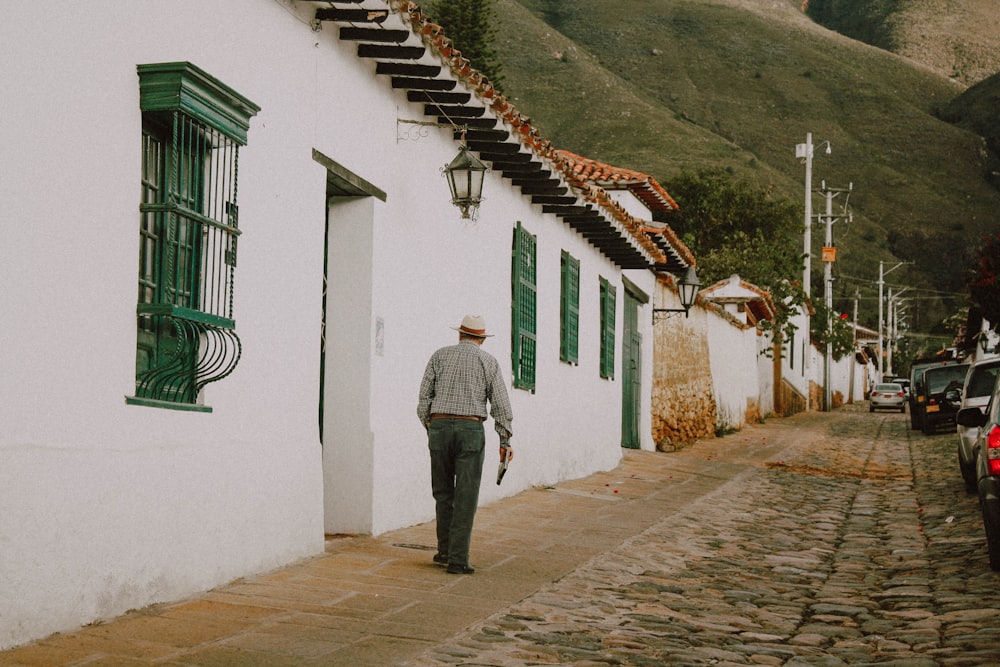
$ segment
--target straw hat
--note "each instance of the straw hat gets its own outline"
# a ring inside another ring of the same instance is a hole
[[[485,321],[481,316],[475,315],[466,315],[463,319],[460,327],[452,327],[453,329],[470,336],[482,338],[493,336],[493,334],[487,334]]]

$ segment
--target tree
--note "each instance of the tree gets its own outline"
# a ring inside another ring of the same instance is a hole
[[[493,45],[496,32],[494,25],[496,0],[436,0],[428,6],[427,15],[443,27],[444,32],[463,56],[469,60],[472,66],[488,78],[498,91],[503,78],[501,65]]]
[[[972,271],[967,283],[971,299],[980,308],[983,318],[989,321],[993,330],[1000,330],[1000,234],[983,236],[975,257]]]
[[[812,340],[824,350],[827,343],[831,343],[831,351],[833,360],[838,361],[849,354],[853,353],[855,349],[855,331],[846,320],[830,309],[826,308],[825,304],[817,304],[815,308],[816,314],[811,318]],[[829,317],[830,327],[826,327]]]
[[[769,291],[780,311],[774,322],[763,325],[785,338],[796,329],[790,320],[805,303],[805,295],[799,282],[803,269],[802,257],[793,238],[802,231],[801,212],[796,204],[776,194],[773,188],[743,180],[735,180],[721,168],[694,172],[685,171],[663,183],[678,204],[679,210],[671,217],[670,225],[698,258],[698,269],[703,283],[710,284],[734,274]]]
[[[670,224],[699,259],[699,270],[708,281],[718,281],[736,273],[748,281],[763,287],[769,287],[777,281],[796,281],[802,274],[803,266],[801,252],[791,240],[803,229],[798,205],[776,194],[773,188],[742,180],[734,180],[721,168],[691,172],[683,172],[663,184],[678,204],[680,210],[671,217]]]

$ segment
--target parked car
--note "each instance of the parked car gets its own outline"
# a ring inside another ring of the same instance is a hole
[[[923,374],[929,368],[940,367],[958,362],[954,360],[925,359],[912,362],[910,373],[910,389],[908,399],[910,411],[910,423],[911,429],[921,429],[923,425],[924,408],[922,391],[923,385]]]
[[[898,384],[903,388],[904,393],[908,400],[910,393],[910,383],[908,379],[904,378],[897,378],[892,381]]]
[[[993,570],[1000,571],[1000,396],[995,384],[985,412],[976,407],[960,409],[956,416],[956,421],[963,426],[978,429],[975,447],[975,467],[976,487],[983,520],[989,554],[990,565]]]
[[[1000,365],[1000,358],[992,358],[979,361],[971,365],[963,385],[961,409],[970,408],[978,408],[984,413],[995,385]],[[979,431],[978,427],[958,424],[958,461],[960,470],[968,492],[976,493],[975,458],[975,446]]]
[[[884,383],[876,384],[870,396],[869,411],[873,412],[877,409],[890,409],[905,412],[906,406],[906,400],[905,393],[901,385],[895,382],[893,383]]]
[[[923,374],[923,381],[920,394],[923,413],[921,429],[927,435],[933,435],[941,424],[955,424],[955,416],[961,404],[961,389],[970,364],[955,364],[946,366],[927,368]]]

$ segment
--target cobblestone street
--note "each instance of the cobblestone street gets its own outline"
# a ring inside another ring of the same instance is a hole
[[[908,415],[868,414],[863,405],[843,407],[831,416],[805,416],[823,427],[801,430],[807,437],[783,453],[781,461],[751,462],[723,486],[499,614],[409,664],[423,667],[446,664],[475,665],[830,665],[892,664],[912,666],[1000,664],[1000,576],[989,569],[977,499],[965,494],[955,460],[955,432],[930,437],[909,429]],[[738,434],[704,444],[705,457],[740,463],[739,446],[754,447]]]

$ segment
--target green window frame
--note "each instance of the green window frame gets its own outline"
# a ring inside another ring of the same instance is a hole
[[[210,412],[211,408],[198,403],[205,384],[225,378],[234,370],[242,352],[233,312],[237,242],[239,235],[237,193],[239,147],[245,145],[249,120],[260,108],[189,62],[138,65],[142,121],[140,228],[137,315],[136,377],[135,394],[125,398],[131,404]]]
[[[616,287],[603,277],[600,277],[600,377],[608,379],[614,379],[615,353],[616,301]]]
[[[578,364],[579,321],[580,262],[564,249],[561,254],[560,326],[560,360],[572,364]]]
[[[534,391],[536,384],[536,351],[537,345],[536,330],[537,282],[536,259],[536,237],[526,231],[519,220],[514,229],[512,259],[512,351],[513,387]]]

